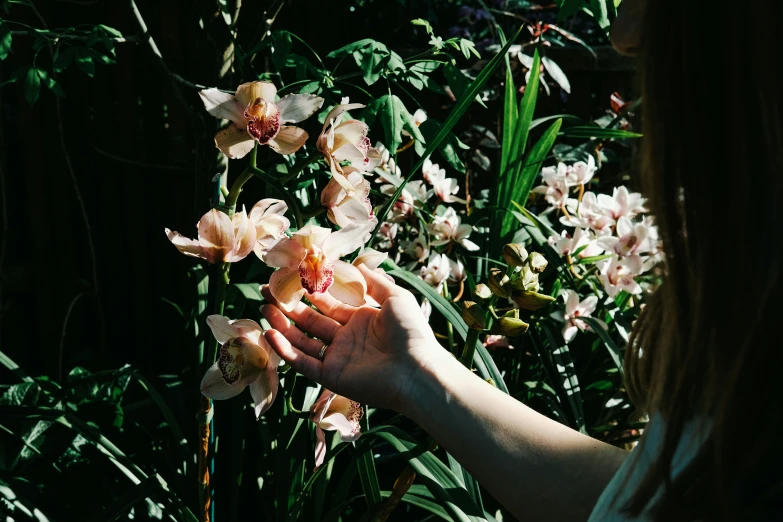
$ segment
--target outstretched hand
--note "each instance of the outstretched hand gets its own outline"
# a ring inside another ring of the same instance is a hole
[[[439,345],[414,296],[379,274],[360,264],[360,269],[367,283],[368,294],[380,304],[380,309],[368,306],[354,307],[342,303],[327,293],[308,294],[308,299],[321,313],[301,302],[290,312],[285,312],[273,304],[263,306],[261,312],[273,328],[265,333],[266,339],[277,353],[298,372],[337,393],[357,401],[400,411],[411,394],[416,380],[442,357],[451,357]],[[269,288],[265,287],[262,291],[265,298],[274,304]],[[322,362],[317,357],[323,345],[327,345]]]

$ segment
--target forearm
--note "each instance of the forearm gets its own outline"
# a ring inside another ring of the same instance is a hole
[[[469,471],[495,498],[518,518],[527,521],[578,521],[587,519],[600,494],[626,457],[628,453],[575,431],[536,412],[477,377],[444,351],[444,356],[435,356],[421,369],[404,411],[427,431]]]

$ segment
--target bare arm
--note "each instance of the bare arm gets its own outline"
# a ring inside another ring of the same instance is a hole
[[[382,305],[380,310],[368,307],[354,308],[340,303],[326,293],[308,296],[324,315],[302,304],[287,314],[298,325],[294,327],[276,306],[264,306],[263,313],[275,330],[266,333],[266,338],[278,353],[296,370],[335,392],[355,400],[396,410],[417,422],[443,446],[503,505],[519,519],[527,521],[575,521],[587,519],[600,494],[626,457],[625,452],[579,433],[534,411],[477,377],[438,345],[413,296],[384,278],[362,267],[370,295]],[[316,358],[323,343],[328,344],[323,363]],[[304,336],[302,329],[324,342]]]

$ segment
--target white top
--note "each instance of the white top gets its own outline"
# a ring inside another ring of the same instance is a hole
[[[647,509],[638,517],[630,518],[621,511],[633,494],[660,450],[665,435],[662,422],[655,418],[647,425],[644,439],[622,465],[599,498],[588,522],[649,522],[652,520]],[[681,439],[675,453],[672,465],[672,476],[676,477],[696,455],[700,447],[706,439],[708,432],[707,423],[692,421],[686,425]],[[659,498],[660,490],[653,499],[652,504]]]

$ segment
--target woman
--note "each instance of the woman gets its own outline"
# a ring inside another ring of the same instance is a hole
[[[641,52],[645,119],[643,183],[655,214],[667,256],[665,282],[648,300],[626,351],[627,387],[637,405],[649,412],[652,420],[638,449],[632,455],[576,432],[533,411],[475,376],[439,346],[411,294],[362,266],[370,294],[382,308],[349,308],[323,293],[309,297],[321,314],[301,304],[287,316],[269,304],[262,311],[275,330],[265,333],[269,342],[293,368],[336,392],[356,400],[399,411],[420,424],[519,520],[574,521],[782,520],[780,465],[781,393],[777,386],[783,370],[783,350],[773,341],[779,315],[771,300],[780,294],[780,243],[777,239],[783,169],[783,99],[781,69],[783,2],[748,2],[731,10],[695,0],[657,0],[646,7],[636,0],[624,0],[612,34],[620,52]],[[322,362],[317,356],[324,342],[328,345]]]

